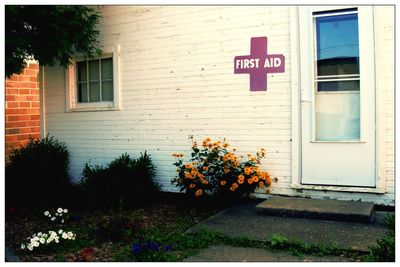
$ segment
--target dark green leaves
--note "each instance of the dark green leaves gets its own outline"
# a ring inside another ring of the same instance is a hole
[[[82,6],[41,6],[30,5],[26,6],[5,6],[5,46],[6,76],[9,77],[15,73],[21,73],[25,66],[25,60],[31,58],[38,60],[41,65],[53,65],[57,63],[64,67],[68,66],[73,55],[76,54],[82,54],[90,58],[100,53],[97,40],[99,33],[97,26],[100,20],[100,14],[93,8]]]

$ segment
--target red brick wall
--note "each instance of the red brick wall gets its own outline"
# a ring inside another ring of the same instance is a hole
[[[38,73],[39,69],[38,64],[34,64],[30,63],[25,69],[24,72],[18,75],[14,75],[10,78],[6,79],[5,106],[5,155],[7,160],[12,147],[17,148],[27,142],[30,136],[34,138],[40,138],[40,103],[39,90]]]

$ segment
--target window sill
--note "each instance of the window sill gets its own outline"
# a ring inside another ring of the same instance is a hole
[[[104,111],[115,111],[120,110],[120,108],[116,106],[115,107],[113,102],[107,102],[105,103],[96,103],[80,104],[76,104],[76,106],[72,108],[68,108],[64,111],[67,112],[85,112]]]
[[[372,188],[360,187],[340,186],[335,186],[315,185],[311,185],[295,184],[291,184],[291,188],[295,189],[304,190],[309,190],[328,191],[347,192],[368,193],[384,194],[387,191],[383,188]]]

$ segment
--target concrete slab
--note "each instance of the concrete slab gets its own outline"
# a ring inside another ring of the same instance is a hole
[[[216,245],[208,248],[202,251],[197,255],[192,256],[185,259],[184,262],[347,262],[351,260],[345,257],[333,256],[328,256],[320,257],[309,255],[305,255],[302,257],[293,256],[288,252],[265,250],[267,249],[248,248],[228,246],[224,245]]]
[[[373,203],[364,202],[346,201],[332,200],[289,197],[273,196],[273,197],[260,203],[256,208],[258,213],[277,216],[303,218],[341,221],[362,222],[370,222],[374,206]]]
[[[329,245],[335,244],[342,249],[351,249],[359,251],[368,251],[368,247],[376,244],[376,240],[383,237],[387,229],[383,226],[378,224],[373,224],[331,221],[299,218],[285,218],[274,216],[262,216],[258,215],[254,203],[234,206],[229,208],[190,228],[187,232],[197,232],[203,230],[215,231],[231,237],[247,237],[254,240],[269,241],[274,234],[278,234],[292,240],[297,240],[311,244],[322,245],[322,244]]]

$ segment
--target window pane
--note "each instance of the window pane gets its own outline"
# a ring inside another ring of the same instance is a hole
[[[317,89],[319,91],[359,91],[360,86],[359,84],[359,80],[356,80],[352,81],[336,81],[322,82],[318,82]]]
[[[112,59],[110,58],[108,59],[102,59],[101,62],[102,67],[101,65],[102,72],[101,74],[102,80],[109,79],[113,79],[113,68]]]
[[[350,93],[348,94],[320,94],[316,95],[315,116],[315,137],[317,141],[339,141],[360,140],[360,100],[359,93]]]
[[[88,102],[87,89],[87,83],[79,83],[78,86],[78,102]]]
[[[99,102],[100,100],[100,87],[99,82],[90,82],[89,87],[89,101],[92,102]]]
[[[102,82],[102,101],[113,101],[113,82],[111,81],[104,81],[106,82]]]
[[[349,14],[345,15],[340,15],[321,17],[316,17],[316,30],[317,64],[317,75],[334,75],[355,74],[359,74],[359,51],[358,28],[358,19],[357,14]]]
[[[86,81],[87,79],[87,71],[86,62],[78,62],[77,67],[78,77],[78,81]]]
[[[95,61],[89,61],[89,80],[93,81],[94,80],[99,80],[99,61],[97,60],[93,60]]]

